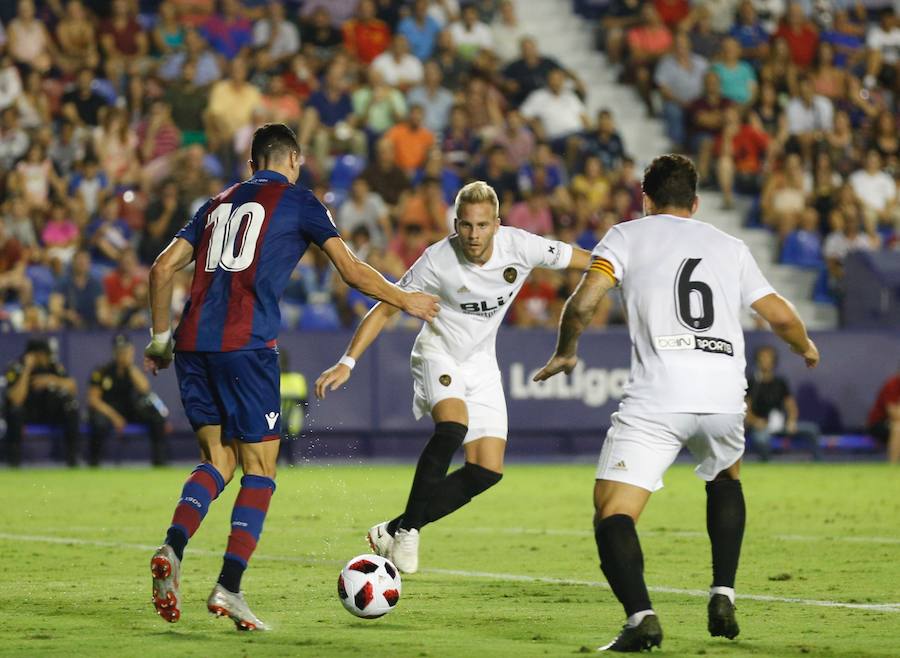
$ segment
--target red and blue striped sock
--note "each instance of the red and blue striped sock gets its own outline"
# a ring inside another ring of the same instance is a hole
[[[175,510],[166,538],[165,543],[172,547],[178,559],[182,559],[184,549],[188,541],[198,529],[206,514],[212,501],[216,499],[225,488],[225,480],[215,467],[208,463],[202,463],[196,467],[184,485],[181,496]]]
[[[244,475],[241,480],[241,489],[235,501],[231,519],[231,529],[221,571],[218,582],[231,592],[239,593],[241,578],[249,560],[257,545],[272,495],[275,490],[275,483],[271,478],[255,475]]]

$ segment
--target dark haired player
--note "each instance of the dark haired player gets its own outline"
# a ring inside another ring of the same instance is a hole
[[[166,621],[177,622],[181,614],[180,571],[183,549],[240,464],[244,473],[231,518],[231,530],[219,579],[206,604],[212,613],[229,616],[241,630],[266,630],[266,625],[251,612],[240,590],[241,577],[258,541],[272,494],[280,436],[279,370],[276,337],[280,325],[279,300],[293,268],[312,242],[326,253],[349,286],[427,321],[438,313],[437,298],[427,294],[406,292],[391,284],[352,254],[340,237],[327,210],[308,189],[294,185],[300,173],[301,154],[294,133],[284,124],[266,124],[255,131],[251,148],[252,178],[229,188],[203,205],[154,263],[149,274],[153,337],[145,352],[145,367],[154,374],[174,359],[184,409],[197,435],[203,459],[185,483],[164,543],[152,556],[153,601],[157,611]],[[190,295],[174,338],[169,325],[174,273],[196,261]]]
[[[642,184],[645,217],[613,227],[593,251],[593,263],[564,307],[555,354],[535,377],[538,382],[576,367],[577,341],[602,297],[616,285],[622,286],[633,350],[630,381],[601,450],[594,493],[596,542],[603,572],[628,617],[621,634],[601,650],[635,652],[661,645],[662,632],[643,579],[643,557],[635,525],[652,492],[662,487],[662,476],[685,445],[698,463],[696,472],[707,484],[707,527],[712,547],[713,578],[708,605],[708,629],[711,635],[735,638],[739,631],[734,612],[734,586],[745,521],[745,504],[738,472],[744,448],[745,355],[739,311],[750,305],[810,368],[817,365],[820,355],[792,305],[776,293],[763,276],[745,244],[707,224],[691,219],[698,207],[696,170],[689,159],[674,154],[656,158],[645,172]]]

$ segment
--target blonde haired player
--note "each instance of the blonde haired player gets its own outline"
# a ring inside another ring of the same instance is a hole
[[[577,340],[603,296],[616,285],[622,286],[633,350],[630,380],[601,451],[595,482],[595,537],[603,572],[626,612],[627,623],[617,638],[600,650],[635,652],[661,645],[662,632],[643,578],[643,557],[635,525],[652,492],[662,487],[662,476],[685,446],[699,463],[696,472],[707,484],[707,527],[712,547],[713,578],[708,605],[708,631],[714,636],[736,637],[739,631],[734,612],[734,586],[745,521],[745,505],[739,475],[744,439],[745,356],[740,314],[742,307],[752,307],[810,368],[818,365],[819,353],[794,308],[769,285],[743,242],[692,218],[697,209],[697,173],[691,160],[677,154],[657,157],[645,171],[642,188],[645,217],[614,226],[594,249],[592,266],[564,307],[555,354],[534,379],[541,382],[560,372],[570,372],[577,364]]]
[[[411,366],[414,382],[413,410],[417,419],[429,413],[436,426],[418,461],[406,509],[399,517],[373,526],[367,535],[373,551],[390,558],[402,572],[413,573],[418,569],[419,529],[453,512],[501,480],[507,433],[507,413],[501,375],[495,356],[496,333],[509,307],[533,268],[585,270],[591,261],[588,251],[500,224],[498,198],[493,188],[481,180],[464,185],[456,197],[455,233],[429,247],[398,283],[400,289],[432,293],[440,298],[442,312],[433,322],[424,323],[412,349]],[[395,312],[391,306],[379,303],[364,318],[339,362],[321,374],[316,383],[316,393],[319,398],[346,383],[355,364]],[[453,455],[463,445],[466,464],[447,475]]]

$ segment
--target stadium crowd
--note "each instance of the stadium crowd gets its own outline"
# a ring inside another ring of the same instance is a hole
[[[592,248],[611,225],[637,217],[641,212],[639,176],[609,112],[587,115],[579,72],[566,70],[523,31],[509,1],[377,0],[22,0],[2,3],[0,18],[0,330],[146,327],[146,269],[175,232],[208,197],[247,175],[246,157],[255,125],[280,120],[295,128],[305,153],[301,182],[315,190],[356,252],[389,277],[397,279],[424,249],[451,230],[454,192],[469,179],[485,179],[498,190],[503,222]],[[663,118],[675,147],[695,154],[705,184],[721,188],[727,206],[738,192],[758,194],[750,219],[778,233],[781,261],[827,271],[823,297],[838,291],[842,260],[849,250],[895,247],[900,211],[896,189],[898,168],[897,91],[900,81],[900,28],[894,11],[775,1],[612,0],[599,22],[608,58],[635,84],[650,112]],[[296,268],[282,306],[285,328],[326,329],[353,325],[373,302],[345,288],[315,249]],[[552,326],[576,280],[546,272],[527,282],[508,321],[519,326]],[[181,273],[175,290],[176,313],[187,295],[191,272]],[[608,308],[595,319],[598,325],[622,319]]]

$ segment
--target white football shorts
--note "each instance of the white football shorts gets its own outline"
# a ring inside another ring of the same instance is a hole
[[[411,369],[414,381],[413,412],[417,420],[430,413],[434,406],[440,401],[451,398],[461,398],[466,404],[469,416],[468,431],[463,444],[485,437],[507,438],[508,428],[507,410],[501,375],[494,356],[484,353],[478,353],[461,363],[450,357],[431,354],[427,356],[412,355],[411,360]]]
[[[612,424],[600,453],[596,478],[621,482],[640,487],[652,492],[663,487],[662,476],[675,460],[683,446],[687,447],[698,464],[694,472],[704,481],[712,481],[717,474],[733,465],[743,455],[745,446],[744,429],[744,414],[640,413],[617,412],[612,415]]]

